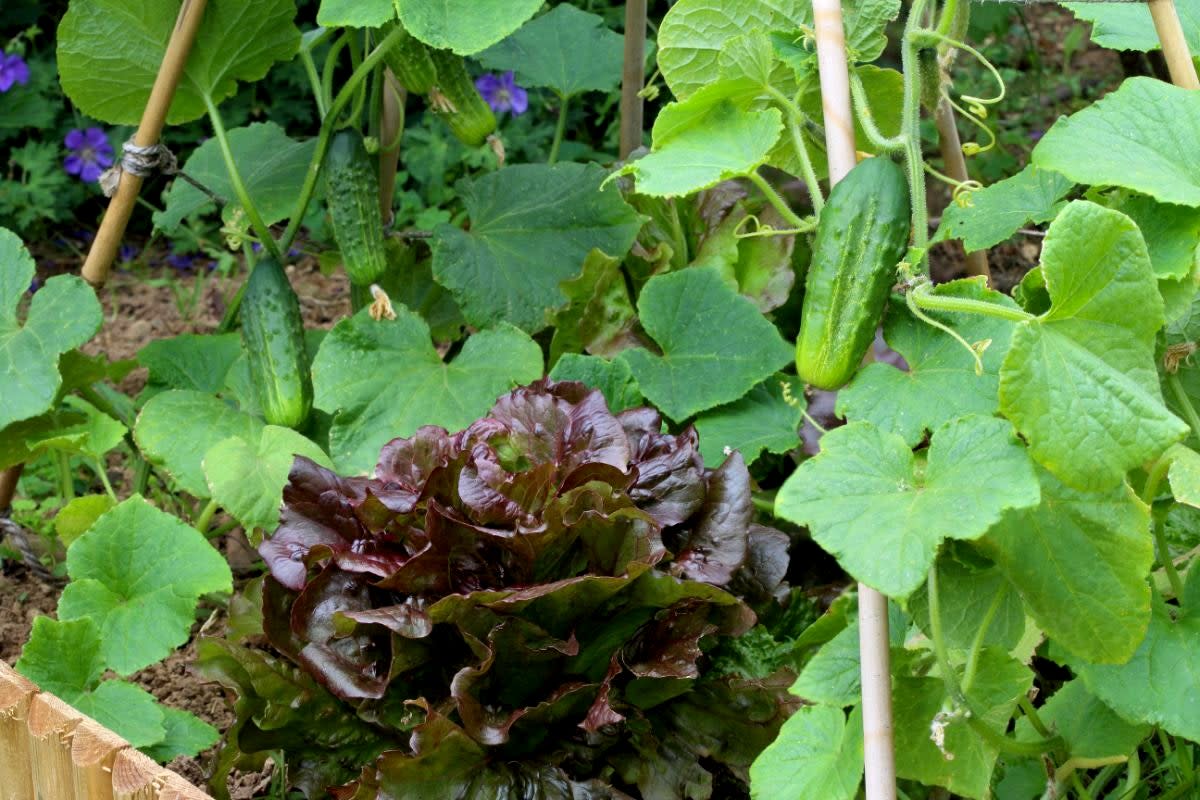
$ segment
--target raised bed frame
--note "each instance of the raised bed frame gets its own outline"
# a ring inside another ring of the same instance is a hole
[[[0,660],[0,800],[213,800],[210,796],[142,754],[118,736],[48,692],[43,691]]]

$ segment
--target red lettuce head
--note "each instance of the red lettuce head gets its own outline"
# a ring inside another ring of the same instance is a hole
[[[384,446],[372,477],[344,477],[297,457],[285,489],[281,526],[259,549],[270,571],[262,586],[263,629],[271,646],[301,669],[308,693],[345,706],[345,714],[379,732],[378,748],[280,745],[298,767],[295,785],[315,785],[301,774],[328,776],[359,768],[357,779],[338,790],[340,797],[402,797],[428,781],[445,782],[460,797],[710,797],[714,778],[744,787],[747,766],[774,735],[785,714],[778,687],[705,674],[707,652],[722,637],[738,636],[754,624],[754,613],[728,586],[761,598],[775,594],[786,570],[786,536],[753,523],[750,475],[737,452],[715,470],[704,469],[693,428],[666,434],[658,413],[642,407],[613,416],[600,393],[578,383],[541,381],[500,398],[488,415],[455,435],[431,426]],[[213,673],[253,703],[239,703],[261,717],[273,704],[231,668]],[[263,659],[230,644],[221,648],[222,659]],[[261,720],[239,718],[263,738]]]

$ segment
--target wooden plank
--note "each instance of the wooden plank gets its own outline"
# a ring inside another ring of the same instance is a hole
[[[30,744],[26,725],[30,703],[38,691],[32,683],[0,661],[0,800],[35,800],[31,767]]]
[[[83,715],[53,695],[43,692],[34,697],[30,705],[27,727],[30,740],[31,763],[35,793],[38,798],[53,798],[57,800],[91,800],[76,795],[74,783],[74,772],[71,754],[71,742],[75,730],[84,719]]]

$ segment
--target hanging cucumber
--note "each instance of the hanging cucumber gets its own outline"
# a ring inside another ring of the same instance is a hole
[[[355,130],[343,130],[334,135],[325,158],[326,201],[334,233],[348,276],[353,284],[368,286],[379,279],[386,269],[384,239],[379,209],[379,189],[377,173],[366,151],[361,135]]]
[[[430,53],[430,48],[404,30],[399,41],[385,53],[384,60],[399,82],[409,93],[425,95],[437,84],[438,73]],[[398,22],[392,22],[380,29],[381,36],[385,36],[402,25]]]
[[[437,85],[430,95],[431,106],[446,123],[457,139],[470,146],[480,146],[496,128],[496,119],[490,107],[477,90],[468,72],[463,58],[447,50],[432,50],[431,54],[437,73]]]
[[[311,409],[313,394],[299,301],[280,263],[272,257],[265,257],[256,264],[247,282],[241,308],[241,337],[251,376],[265,419],[270,424],[298,428],[307,420]]]
[[[859,163],[835,186],[821,215],[807,277],[796,355],[797,373],[806,383],[825,390],[839,389],[853,377],[873,340],[890,289],[895,279],[895,268],[906,252],[910,226],[909,188],[901,168],[885,157],[874,157]]]

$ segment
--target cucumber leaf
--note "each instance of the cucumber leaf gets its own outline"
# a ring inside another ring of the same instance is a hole
[[[1134,77],[1128,79],[1115,91],[1073,115],[1059,119],[1038,143],[1032,154],[1032,163],[1039,168],[1061,173],[1073,182],[1098,186],[1120,186],[1149,195],[1162,202],[1195,207],[1200,205],[1200,94],[1150,77]]]
[[[58,364],[61,355],[89,340],[99,328],[102,320],[101,307],[92,289],[78,276],[64,275],[51,277],[32,299],[24,324],[18,318],[18,307],[22,297],[29,289],[35,275],[33,259],[15,233],[0,227],[0,382],[5,387],[0,393],[0,430],[15,422],[37,416],[51,409],[62,381]]]
[[[377,27],[396,17],[396,10],[392,0],[321,0],[317,15],[317,24],[323,27],[345,27],[366,28]]]
[[[403,26],[416,38],[436,48],[449,49],[460,55],[472,55],[501,40],[516,30],[542,6],[542,0],[441,0],[437,3],[426,0],[393,0]]]
[[[803,706],[781,728],[778,738],[761,753],[750,767],[752,795],[757,800],[788,797],[819,798],[823,800],[852,800],[857,794],[863,771],[863,748],[861,710],[857,707],[852,710],[848,721],[841,707],[826,705]]]
[[[1041,223],[1052,219],[1060,207],[1060,202],[1073,187],[1073,183],[1058,173],[1029,165],[1015,175],[970,193],[967,207],[953,201],[944,211],[941,222],[932,242],[960,239],[966,251],[971,252],[989,248],[1006,240],[1028,223]]]
[[[1154,336],[1163,323],[1163,307],[1144,241],[1135,224],[1123,214],[1085,201],[1069,203],[1050,226],[1043,246],[1041,267],[1052,306],[1044,314],[1018,325],[1000,372],[1000,407],[1029,443],[1031,456],[1064,482],[1081,489],[1105,489],[1119,484],[1127,471],[1157,456],[1187,433],[1188,426],[1163,406],[1154,359]]]
[[[701,452],[707,467],[715,468],[725,460],[727,451],[740,451],[748,465],[756,461],[763,452],[785,453],[801,445],[799,432],[805,406],[802,382],[794,376],[777,374],[756,386],[743,398],[700,415],[695,422]],[[786,384],[792,403],[787,401],[784,390]]]
[[[977,544],[1017,588],[1035,622],[1065,650],[1095,663],[1117,663],[1127,660],[1140,644],[1150,620],[1150,591],[1146,581],[1153,559],[1149,510],[1126,484],[1093,493],[1071,489],[1044,470],[1038,470],[1043,493],[1040,507],[1010,512]]]
[[[621,360],[609,360],[602,357],[568,353],[560,358],[549,374],[550,379],[557,381],[579,381],[590,387],[601,391],[610,410],[615,413],[644,404],[644,399],[627,363]]]
[[[96,622],[102,636],[101,649],[106,666],[125,676],[169,655],[172,650],[186,642],[195,617],[196,602],[202,594],[232,591],[232,576],[224,557],[196,530],[175,517],[152,506],[136,494],[100,517],[68,550],[67,569],[72,580],[63,591],[58,608],[59,618],[64,621],[88,617]]]
[[[453,431],[463,428],[487,412],[497,397],[516,385],[531,382],[543,374],[542,350],[526,334],[507,324],[472,335],[452,362],[444,363],[431,342],[428,325],[418,315],[401,307],[395,320],[374,321],[366,309],[338,323],[324,339],[312,366],[316,406],[334,415],[329,437],[331,456],[341,472],[367,473],[374,467],[381,447],[392,438],[411,435],[422,425],[437,425]]]
[[[179,5],[151,0],[75,0],[61,20],[56,38],[59,73],[64,92],[84,114],[112,124],[136,125],[141,118],[178,15]],[[239,81],[253,82],[265,76],[274,63],[292,58],[300,47],[301,33],[294,23],[296,9],[294,0],[261,0],[249,4],[240,0],[212,0],[208,4],[166,119],[169,124],[188,122],[206,114],[205,96],[217,103],[235,94]]]
[[[1160,40],[1147,4],[1139,3],[1112,2],[1070,2],[1061,4],[1073,13],[1076,18],[1091,23],[1091,38],[1094,43],[1102,47],[1119,50],[1148,51],[1161,49]],[[1195,0],[1176,0],[1175,7],[1190,52],[1200,52],[1200,3]]]
[[[469,231],[446,223],[435,228],[433,244],[433,271],[435,279],[452,292],[468,322],[480,328],[504,321],[533,334],[547,326],[546,314],[568,302],[558,284],[580,274],[586,257],[594,248],[619,259],[630,249],[643,220],[621,197],[615,186],[600,187],[606,171],[594,164],[516,165],[457,185],[471,221]]]
[[[822,453],[804,463],[783,485],[776,498],[776,513],[783,518],[809,527],[815,541],[838,559],[851,575],[892,598],[906,597],[923,582],[944,539],[977,539],[999,520],[1005,510],[1036,506],[1040,495],[1032,463],[1007,422],[995,418],[971,415],[947,422],[933,434],[926,464],[920,475],[910,446],[900,437],[863,422],[853,422],[829,432],[821,439]]]
[[[728,286],[714,269],[701,267],[653,277],[643,288],[637,304],[642,325],[661,350],[660,355],[639,347],[624,352],[619,356],[629,364],[643,394],[670,418],[680,421],[702,411],[739,399],[758,383],[790,363],[793,349],[781,338],[776,328],[758,312],[753,303]]]
[[[909,366],[907,372],[885,362],[868,363],[837,396],[837,414],[848,420],[864,420],[902,437],[911,446],[916,446],[928,432],[956,417],[967,413],[994,414],[998,408],[999,367],[1008,351],[1014,323],[982,315],[925,312],[955,330],[969,343],[989,342],[981,357],[985,373],[976,376],[975,362],[970,353],[948,334],[912,316],[905,305],[893,302],[884,323],[884,336],[889,346],[901,354]],[[934,295],[960,297],[1016,307],[1011,299],[987,288],[984,278],[962,280],[940,285],[933,290]]]

